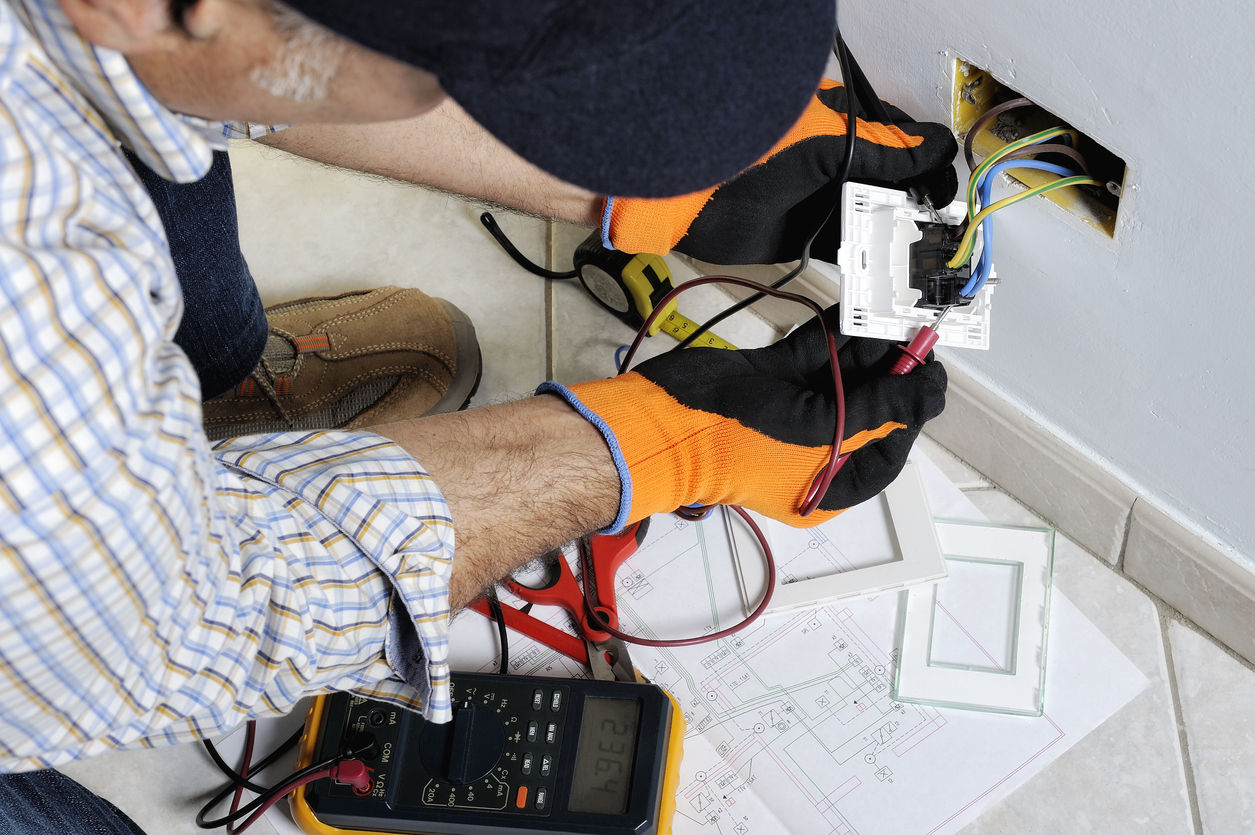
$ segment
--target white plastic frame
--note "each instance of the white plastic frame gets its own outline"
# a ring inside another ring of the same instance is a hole
[[[1053,562],[1054,533],[1052,529],[981,525],[965,522],[937,520],[936,525],[947,559],[1020,565],[1020,586],[1016,609],[1017,621],[1011,669],[1005,671],[930,662],[936,589],[912,589],[903,593],[902,646],[893,692],[894,699],[901,702],[1039,717],[1044,711],[1046,655]]]
[[[843,334],[900,341],[910,340],[922,326],[933,324],[938,316],[936,309],[914,307],[922,292],[909,286],[909,246],[922,237],[916,222],[934,222],[931,216],[906,192],[853,182],[845,184],[842,197],[842,238],[836,270],[840,288],[841,330]],[[991,279],[968,306],[952,308],[940,327],[938,345],[980,349],[990,348],[990,300],[995,284]],[[961,223],[966,214],[966,205],[960,200],[938,210],[942,220],[950,225]],[[981,251],[982,239],[978,237],[972,264]],[[832,278],[831,268],[820,271]]]
[[[768,614],[791,609],[817,606],[843,599],[861,597],[944,580],[948,574],[917,466],[909,461],[895,480],[884,491],[901,558],[892,562],[781,585],[779,576]],[[758,544],[733,528],[733,542],[743,590],[764,588],[765,580],[760,560],[740,557],[758,553]],[[757,595],[746,595],[753,600]]]

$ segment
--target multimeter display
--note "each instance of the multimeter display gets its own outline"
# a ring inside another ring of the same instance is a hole
[[[586,699],[576,756],[574,777],[568,807],[571,811],[619,814],[626,809],[629,785],[640,713],[640,703],[635,700],[590,697]]]
[[[672,698],[658,686],[636,683],[454,673],[451,682],[453,721],[437,725],[397,706],[346,693],[321,698],[311,710],[302,762],[332,757],[347,736],[372,735],[380,754],[365,761],[373,785],[360,791],[324,778],[305,787],[294,801],[294,815],[309,833],[427,833],[457,835],[491,832],[618,835],[651,835],[669,832],[684,722]]]

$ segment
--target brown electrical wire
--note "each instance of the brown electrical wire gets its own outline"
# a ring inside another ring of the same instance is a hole
[[[1075,149],[1070,146],[1059,143],[1060,144],[1040,144],[1021,149],[1002,157],[1002,161],[1035,157],[1041,154],[1058,154],[1066,156],[1075,161],[1086,175],[1091,175],[1088,166],[1083,156]]]
[[[966,162],[970,170],[974,171],[976,167],[972,147],[975,136],[994,119],[1003,113],[1009,110],[1032,105],[1032,101],[1024,97],[1019,97],[995,106],[984,113],[973,125],[969,130],[965,139],[963,149]]]

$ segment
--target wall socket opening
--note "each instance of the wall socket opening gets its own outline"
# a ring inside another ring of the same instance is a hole
[[[1080,136],[1078,150],[1086,159],[1093,177],[1105,183],[1105,187],[1080,186],[1052,191],[1042,195],[1083,224],[1110,238],[1114,238],[1126,170],[1125,161],[1079,130]],[[973,125],[991,108],[1023,94],[992,78],[990,73],[963,59],[956,59],[953,88],[952,128],[962,141]],[[1053,127],[1064,126],[1075,129],[1065,120],[1034,104],[1005,112],[981,129],[973,140],[973,153],[978,161],[1013,141]],[[1019,169],[1006,172],[1015,181],[1031,188],[1055,179],[1054,175],[1030,169]],[[1062,157],[1060,164],[1076,164]],[[1046,161],[1055,161],[1047,155]]]

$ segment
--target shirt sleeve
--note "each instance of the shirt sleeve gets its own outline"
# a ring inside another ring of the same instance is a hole
[[[254,436],[210,446],[202,432],[199,380],[173,338],[183,310],[178,282],[156,211],[103,124],[78,112],[73,93],[39,67],[0,67],[0,114],[7,118],[0,147],[0,771],[47,767],[108,749],[175,743],[219,733],[248,718],[286,713],[306,694],[361,688],[419,709],[435,721],[448,720],[447,593],[455,540],[446,502],[431,478],[400,447],[374,435],[334,432]]]

